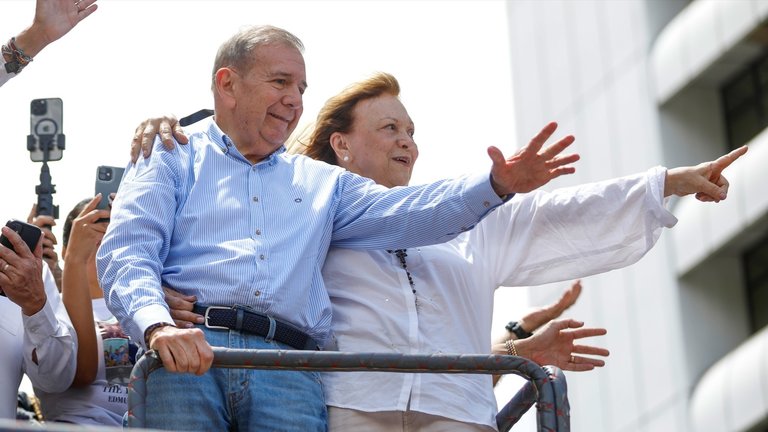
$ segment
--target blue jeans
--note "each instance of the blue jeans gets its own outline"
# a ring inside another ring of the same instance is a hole
[[[213,431],[327,431],[327,414],[319,372],[211,368],[206,374],[199,376],[187,373],[170,373],[160,369],[150,374],[147,383],[146,414],[145,424],[146,428],[194,431],[208,430]],[[263,337],[232,330],[216,330],[198,326],[205,332],[207,341],[212,346],[246,349],[294,349],[286,345],[276,342],[266,342]]]

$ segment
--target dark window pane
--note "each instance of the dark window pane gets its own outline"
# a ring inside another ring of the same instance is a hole
[[[730,142],[733,148],[737,147],[747,142],[764,129],[765,126],[757,109],[755,106],[750,106],[728,114],[727,118]]]
[[[754,79],[750,69],[749,73],[743,75],[725,87],[724,91],[724,95],[726,111],[729,112],[745,104],[753,104],[755,96],[757,95],[757,89],[754,83]]]
[[[768,241],[764,241],[761,245],[745,254],[745,261],[747,272],[747,281],[750,282],[759,282],[757,281],[768,279]]]
[[[765,88],[768,84],[768,56],[758,62],[756,69],[757,76],[759,84],[761,88]]]
[[[744,264],[748,304],[752,325],[753,332],[756,332],[768,325],[768,236],[764,236],[756,246],[744,253],[742,260]]]
[[[736,148],[746,143],[758,133],[768,126],[768,52],[746,67],[728,83],[721,88],[721,93],[728,137],[728,145],[731,149]]]
[[[752,298],[750,299],[753,325],[753,330],[758,331],[767,325],[768,325],[768,282],[764,282],[762,285],[753,287]]]

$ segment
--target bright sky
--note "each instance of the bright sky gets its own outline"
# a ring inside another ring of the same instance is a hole
[[[444,1],[431,0],[341,1],[98,0],[99,10],[60,40],[46,48],[22,74],[0,89],[0,125],[3,131],[3,167],[0,171],[4,203],[0,211],[0,219],[25,218],[34,202],[41,164],[31,162],[25,145],[29,127],[29,102],[36,98],[61,97],[64,103],[64,128],[67,146],[62,160],[49,164],[56,190],[53,202],[60,206],[60,225],[71,208],[81,199],[92,196],[97,165],[126,165],[130,140],[136,125],[146,117],[166,113],[183,116],[213,104],[209,86],[213,58],[219,45],[244,24],[273,24],[293,32],[304,41],[309,87],[305,95],[304,124],[313,119],[324,101],[348,84],[375,71],[391,72],[400,80],[403,101],[416,125],[416,139],[421,153],[412,184],[489,168],[486,146],[494,144],[510,155],[516,148],[505,1],[498,0]],[[34,0],[2,0],[0,16],[0,38],[6,39],[32,21]],[[515,302],[507,302],[500,324],[517,315],[513,303],[524,303],[517,297]],[[515,295],[523,297],[523,290],[515,290]],[[53,231],[60,236],[60,226]]]

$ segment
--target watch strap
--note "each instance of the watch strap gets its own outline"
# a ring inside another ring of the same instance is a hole
[[[505,327],[509,332],[515,334],[518,339],[525,339],[533,335],[529,332],[522,328],[518,321],[510,321]]]

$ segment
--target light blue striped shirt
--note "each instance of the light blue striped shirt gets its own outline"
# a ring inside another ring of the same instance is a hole
[[[186,128],[191,143],[167,151],[157,139],[151,156],[128,167],[113,205],[111,221],[97,254],[98,275],[109,307],[135,341],[143,341],[144,329],[157,322],[172,322],[160,284],[194,296],[204,305],[242,305],[296,325],[318,341],[326,340],[331,320],[331,305],[320,272],[330,245],[361,249],[405,248],[445,242],[472,226],[502,202],[490,185],[488,172],[421,186],[388,189],[338,167],[285,152],[284,147],[256,165],[244,158],[211,118]]]

